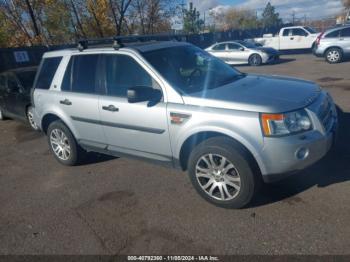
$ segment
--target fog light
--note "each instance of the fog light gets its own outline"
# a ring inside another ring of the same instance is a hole
[[[306,148],[301,148],[296,151],[296,155],[297,159],[302,160],[308,157],[309,154],[309,150]]]

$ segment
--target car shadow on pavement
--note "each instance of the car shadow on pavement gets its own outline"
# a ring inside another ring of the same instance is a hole
[[[263,185],[261,191],[248,208],[260,206],[280,201],[284,201],[291,203],[302,202],[301,198],[297,196],[300,193],[307,190],[312,187],[316,186],[321,188],[335,184],[345,182],[350,180],[350,113],[344,113],[338,107],[339,127],[337,141],[331,150],[324,158],[314,165],[298,173],[293,175],[286,179],[276,183]]]
[[[99,163],[106,162],[111,160],[118,159],[118,157],[103,154],[94,152],[87,152],[83,159],[80,161],[79,165],[82,166]]]

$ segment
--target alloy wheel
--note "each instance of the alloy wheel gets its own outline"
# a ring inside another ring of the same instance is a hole
[[[27,113],[27,115],[28,121],[31,127],[35,130],[39,129],[38,128],[38,127],[34,120],[34,116],[33,112],[31,108],[30,107]]]
[[[50,138],[50,143],[53,150],[55,154],[59,159],[64,160],[68,160],[71,154],[71,149],[69,141],[66,135],[62,130],[58,129],[54,129],[51,131]]]
[[[217,200],[225,201],[233,199],[239,194],[241,187],[241,179],[238,171],[232,163],[228,159],[221,155],[217,154],[206,154],[201,157],[198,161],[196,165],[196,177],[199,184],[203,191],[207,193],[211,197]]]

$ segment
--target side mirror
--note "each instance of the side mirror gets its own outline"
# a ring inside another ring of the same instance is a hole
[[[244,51],[246,49],[244,47],[240,47],[239,49],[240,51]]]
[[[138,86],[134,87],[128,88],[127,93],[127,98],[129,103],[145,102],[146,101],[158,102],[162,99],[162,94],[160,90],[155,89],[151,87],[141,86]]]

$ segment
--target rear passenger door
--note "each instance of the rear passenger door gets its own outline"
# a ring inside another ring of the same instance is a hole
[[[227,46],[227,51],[228,49],[227,56],[227,61],[231,63],[239,64],[246,63],[248,62],[249,52],[250,54],[249,50],[248,50],[242,46],[236,43],[228,43]]]
[[[104,80],[105,86],[105,95],[100,97],[99,106],[101,120],[107,140],[109,150],[124,154],[130,154],[136,156],[150,158],[156,160],[167,162],[171,161],[171,152],[168,128],[166,103],[160,98],[155,104],[148,101],[135,103],[129,103],[127,99],[127,89],[130,87],[152,87],[156,89],[162,90],[159,85],[139,62],[129,55],[115,54],[103,54],[105,76]]]
[[[100,55],[96,54],[82,54],[80,55],[73,55],[70,59],[63,76],[61,87],[61,92],[57,92],[55,99],[56,104],[68,119],[78,142],[85,145],[99,149],[105,148],[106,141],[104,136],[102,127],[99,123],[100,117],[99,118],[98,102],[99,96],[98,92],[99,76],[99,67]]]
[[[219,58],[225,61],[226,61],[227,58],[226,43],[220,43],[222,44],[218,44],[214,46],[210,52],[210,53]]]

